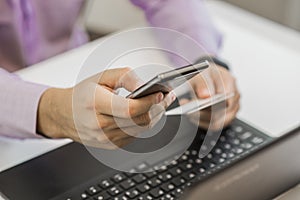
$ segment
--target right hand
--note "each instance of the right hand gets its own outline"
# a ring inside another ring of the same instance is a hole
[[[130,68],[115,69],[107,70],[83,81],[74,87],[67,89],[61,89],[51,88],[45,91],[40,100],[38,111],[37,130],[40,133],[51,138],[69,138],[88,145],[108,149],[116,149],[127,144],[138,134],[151,128],[158,122],[166,108],[175,100],[175,96],[171,93],[165,96],[161,93],[157,93],[138,99],[128,99],[117,95],[115,90],[119,88],[124,88],[129,91],[133,91],[139,86],[140,82],[136,75],[130,71]]]

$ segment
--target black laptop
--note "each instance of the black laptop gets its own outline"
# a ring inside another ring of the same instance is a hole
[[[300,132],[299,128],[279,139],[274,139],[270,137],[240,120],[236,119],[231,125],[223,130],[214,147],[204,158],[199,158],[199,150],[206,136],[206,131],[199,129],[192,143],[183,154],[178,154],[178,147],[158,159],[146,158],[142,160],[128,160],[123,163],[133,168],[128,173],[112,169],[95,159],[83,145],[76,143],[71,143],[38,157],[0,173],[0,192],[3,199],[22,200],[78,200],[135,199],[139,200],[164,199],[212,200],[241,199],[268,199],[272,198],[296,184],[300,181],[300,159],[297,158],[300,151]],[[184,123],[184,130],[188,135],[190,130],[196,127],[186,119],[174,116],[167,118],[159,134],[149,138],[138,139],[126,147],[127,150],[143,152],[146,148],[151,149],[160,148],[170,142],[178,128],[178,124]],[[146,168],[155,170],[145,173],[138,173]],[[178,145],[184,142],[184,138],[178,138]],[[170,164],[164,165],[168,160]]]

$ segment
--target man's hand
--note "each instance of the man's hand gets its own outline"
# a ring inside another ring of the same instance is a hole
[[[138,134],[152,127],[161,117],[166,108],[175,100],[175,96],[171,93],[165,97],[162,93],[157,93],[138,99],[127,99],[116,94],[116,89],[124,88],[131,92],[138,87],[140,82],[136,75],[130,71],[130,68],[119,68],[105,71],[88,79],[81,82],[73,88],[67,89],[48,89],[43,95],[40,101],[38,111],[38,118],[37,131],[51,138],[70,138],[78,142],[82,142],[87,145],[109,149],[114,149],[128,143]]]
[[[215,68],[210,68],[206,70],[206,71],[190,80],[191,85],[195,91],[195,95],[199,98],[208,98],[215,94],[222,93],[228,94],[232,93],[236,94],[234,96],[226,101],[226,108],[221,109],[216,111],[214,110],[215,114],[212,114],[212,109],[208,108],[200,111],[200,120],[199,117],[199,113],[190,114],[191,121],[198,125],[202,128],[206,129],[210,128],[213,130],[218,130],[223,128],[223,122],[226,127],[234,119],[240,107],[239,101],[240,97],[239,91],[238,91],[235,79],[228,70],[222,67],[218,66]],[[180,101],[182,105],[188,101],[184,99]]]

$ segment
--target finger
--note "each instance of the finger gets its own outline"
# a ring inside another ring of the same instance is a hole
[[[240,96],[239,93],[235,93],[235,96],[232,97],[226,101],[226,107],[224,107],[224,102],[222,102],[213,106],[213,110],[212,111],[212,107],[210,107],[200,111],[200,116],[201,120],[206,121],[210,121],[213,115],[211,114],[214,112],[216,113],[215,116],[218,116],[220,112],[224,112],[224,109],[226,109],[226,112],[231,112],[239,103]]]
[[[152,120],[149,112],[138,116],[131,119],[126,118],[114,117],[108,115],[104,115],[102,114],[97,116],[99,124],[99,128],[103,129],[104,131],[108,131],[110,130],[124,128],[136,126],[149,126],[147,125],[151,124],[151,120]]]
[[[235,106],[231,112],[230,112],[226,115],[226,119],[224,125],[227,126],[233,121],[237,114],[240,108],[240,105],[239,104]]]
[[[98,74],[98,84],[107,86],[108,87],[114,89],[120,88],[124,88],[130,91],[134,90],[142,84],[142,81],[138,77],[132,70],[131,68],[128,67],[124,68],[112,69],[101,72],[103,73]]]
[[[211,126],[211,129],[214,130],[219,130],[224,127],[227,127],[234,119],[239,109],[239,105],[236,105],[231,111],[226,113],[225,117],[226,118],[222,117],[218,119],[213,120],[212,122],[213,122]]]
[[[198,75],[192,79],[192,85],[196,94],[197,97],[202,98],[207,98],[214,94],[214,86],[213,81],[209,75],[201,74],[202,75]]]
[[[96,89],[95,97],[94,106],[98,114],[103,114],[110,115],[123,118],[131,118],[142,114],[148,112],[152,105],[159,103],[163,101],[164,97],[162,93],[156,93],[142,98],[136,99],[128,99],[121,96],[116,95],[101,86],[97,86]]]
[[[225,116],[217,118],[215,118],[215,119],[211,121],[210,129],[215,130],[219,130],[223,128],[224,127],[226,127],[232,122],[236,115],[239,109],[239,105],[236,105],[231,111],[227,112],[226,112]]]
[[[124,128],[134,126],[143,126],[148,124],[146,123],[150,123],[147,115],[149,114],[147,113],[143,114],[143,115],[135,117],[131,119],[126,118],[114,117],[113,117],[109,115],[105,115],[101,114],[97,116],[99,125],[99,128],[104,129],[102,130],[107,131],[115,129]]]
[[[216,66],[218,67],[211,68],[211,76],[213,80],[215,88],[216,93],[219,94],[226,94],[231,92],[234,91],[233,84],[233,78],[232,76],[227,69],[223,68],[224,67]]]
[[[151,95],[149,95],[145,97],[137,99],[129,99],[129,116],[132,117],[138,116],[149,111],[150,111],[151,118],[157,114],[161,112],[164,112],[167,107],[172,104],[172,103],[176,98],[176,97],[171,91],[168,95],[164,96],[161,92]],[[158,104],[158,106],[156,105],[154,104]]]
[[[133,70],[130,70],[121,77],[118,84],[118,87],[124,88],[129,91],[131,92],[133,91],[144,84],[144,81],[141,80]]]
[[[190,102],[191,101],[185,98],[182,99],[180,99],[179,104],[182,105],[183,105]]]
[[[229,109],[233,107],[237,104],[239,103],[240,99],[240,93],[236,91],[234,96],[233,97],[228,99],[227,102],[227,106]]]
[[[113,142],[113,146],[112,149],[116,149],[124,147],[132,143],[136,138],[134,137],[129,137],[129,138],[118,140]]]
[[[109,130],[134,126],[150,126],[150,127],[154,124],[153,119],[155,119],[158,115],[162,116],[162,115],[165,111],[165,110],[175,99],[173,95],[167,95],[161,103],[152,105],[148,112],[142,114],[132,118],[124,118],[103,114],[99,113],[98,111],[97,116],[97,117],[99,128],[100,128],[106,131]]]
[[[161,105],[164,109],[164,111],[176,100],[176,96],[173,92],[169,92],[168,94],[164,96],[164,99],[158,104]]]
[[[194,113],[189,115],[190,120],[195,124],[199,124],[202,128],[208,128],[208,124],[212,124],[212,129],[214,129],[215,130],[219,128],[216,128],[221,126],[223,122],[227,125],[233,120],[235,116],[239,109],[239,104],[234,104],[236,105],[231,108],[227,108],[226,111],[226,113],[224,109],[217,110],[213,114],[211,110],[200,111],[200,117],[198,113]],[[233,117],[232,115],[233,113]]]

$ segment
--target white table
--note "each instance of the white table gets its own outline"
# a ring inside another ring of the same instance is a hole
[[[300,95],[299,91],[300,81],[300,34],[294,31],[231,6],[225,3],[210,1],[209,5],[216,23],[221,31],[224,33],[224,47],[222,56],[231,62],[233,72],[238,79],[238,83],[242,96],[241,102],[242,108],[238,115],[242,119],[244,119],[258,128],[273,136],[278,136],[286,132],[292,128],[300,124]],[[46,61],[16,73],[26,80],[58,87],[68,87],[74,85],[77,74],[79,72],[81,64],[102,39],[101,39],[77,49],[55,57]],[[0,139],[0,171],[1,171],[58,147],[69,142],[69,140],[54,141],[44,140],[30,140],[20,141],[4,139]],[[128,62],[135,63],[135,59]]]

